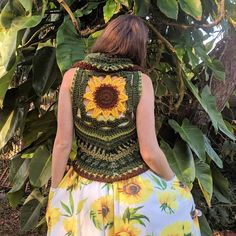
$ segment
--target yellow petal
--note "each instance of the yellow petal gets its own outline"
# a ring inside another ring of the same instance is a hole
[[[119,77],[115,79],[114,79],[112,83],[114,85],[119,85],[119,84],[121,81]]]
[[[84,94],[83,98],[85,98],[89,100],[93,100],[93,93],[92,92],[88,92]]]
[[[95,118],[102,113],[102,110],[99,108],[95,108],[93,111],[92,116],[91,114],[92,118]]]
[[[126,109],[124,105],[120,102],[119,102],[117,107],[118,111],[125,112]]]
[[[119,100],[122,102],[126,101],[127,99],[128,101],[128,96],[122,93],[120,93],[119,96]]]
[[[101,81],[99,80],[97,76],[93,76],[93,81],[96,87],[97,87],[101,85]]]
[[[103,79],[102,83],[105,84],[111,84],[111,77],[112,76],[108,75],[104,78],[106,79]]]
[[[107,120],[111,112],[110,110],[106,110],[102,111],[102,112],[105,119],[106,120]]]
[[[90,101],[86,106],[86,111],[96,108],[96,104],[94,102]]]
[[[113,117],[118,118],[119,117],[119,113],[117,108],[113,108],[111,111],[111,115],[112,113]]]
[[[88,82],[88,86],[89,86],[91,92],[94,92],[96,88],[96,87],[92,81],[91,78]]]

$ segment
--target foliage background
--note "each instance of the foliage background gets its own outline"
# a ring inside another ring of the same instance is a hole
[[[149,27],[148,58],[146,69],[153,81],[156,97],[155,101],[156,125],[159,142],[177,176],[191,188],[198,207],[204,212],[200,219],[202,235],[212,235],[212,229],[235,229],[235,194],[236,184],[234,178],[236,145],[235,144],[235,122],[236,54],[236,0],[230,0],[118,0],[104,0],[98,1],[86,0],[1,0],[0,5],[0,147],[2,156],[11,151],[16,140],[21,140],[21,148],[12,160],[9,177],[12,187],[8,194],[9,202],[13,208],[21,205],[21,227],[23,231],[45,226],[45,219],[43,215],[47,201],[48,187],[50,176],[52,147],[56,132],[57,97],[63,73],[77,61],[83,59],[92,44],[109,21],[121,14],[134,14],[142,17]],[[77,150],[75,141],[70,155],[73,159]]]

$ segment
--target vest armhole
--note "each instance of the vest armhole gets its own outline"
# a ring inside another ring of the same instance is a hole
[[[75,85],[75,81],[77,77],[78,73],[79,67],[77,67],[72,79],[72,82],[69,91],[70,89],[71,100],[73,100],[73,93]]]

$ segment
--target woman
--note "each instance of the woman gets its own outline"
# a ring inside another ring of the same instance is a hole
[[[180,182],[171,169],[164,154],[158,144],[155,131],[154,106],[154,93],[151,79],[145,74],[141,72],[145,62],[148,31],[142,20],[135,16],[124,15],[118,17],[110,23],[92,47],[92,52],[88,54],[84,60],[65,73],[59,94],[58,111],[58,127],[53,150],[52,171],[52,180],[46,217],[48,225],[48,235],[80,235],[84,236],[121,235],[153,235],[157,236],[172,235],[184,236],[189,235],[200,236],[200,231],[195,206],[191,193],[187,186]],[[73,131],[75,131],[78,147],[76,161],[63,178],[72,144]]]

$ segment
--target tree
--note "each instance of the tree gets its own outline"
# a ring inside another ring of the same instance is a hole
[[[153,81],[156,98],[156,126],[160,144],[177,176],[191,188],[206,214],[213,200],[230,206],[235,199],[231,195],[228,181],[222,173],[223,162],[227,161],[226,156],[231,156],[235,147],[235,125],[232,118],[226,121],[222,115],[223,110],[235,90],[236,85],[235,68],[235,49],[236,1],[232,0],[209,1],[205,0],[144,0],[108,0],[104,1],[50,0],[2,0],[0,7],[0,43],[1,47],[0,58],[0,148],[3,152],[9,150],[16,136],[22,138],[23,148],[11,161],[10,178],[12,188],[7,195],[13,208],[23,203],[21,218],[22,230],[28,230],[44,223],[44,217],[38,225],[41,210],[47,202],[47,187],[50,177],[51,153],[56,130],[57,95],[63,73],[77,61],[83,59],[93,42],[110,20],[121,14],[135,14],[143,18],[150,30],[150,38],[148,44],[148,57],[146,69]],[[211,230],[204,216],[200,218],[203,235],[211,235]],[[70,158],[75,158],[76,148],[75,141]],[[30,195],[26,198],[25,185],[30,186]],[[227,145],[229,152],[225,153],[223,148]],[[28,210],[34,208],[33,212]]]

